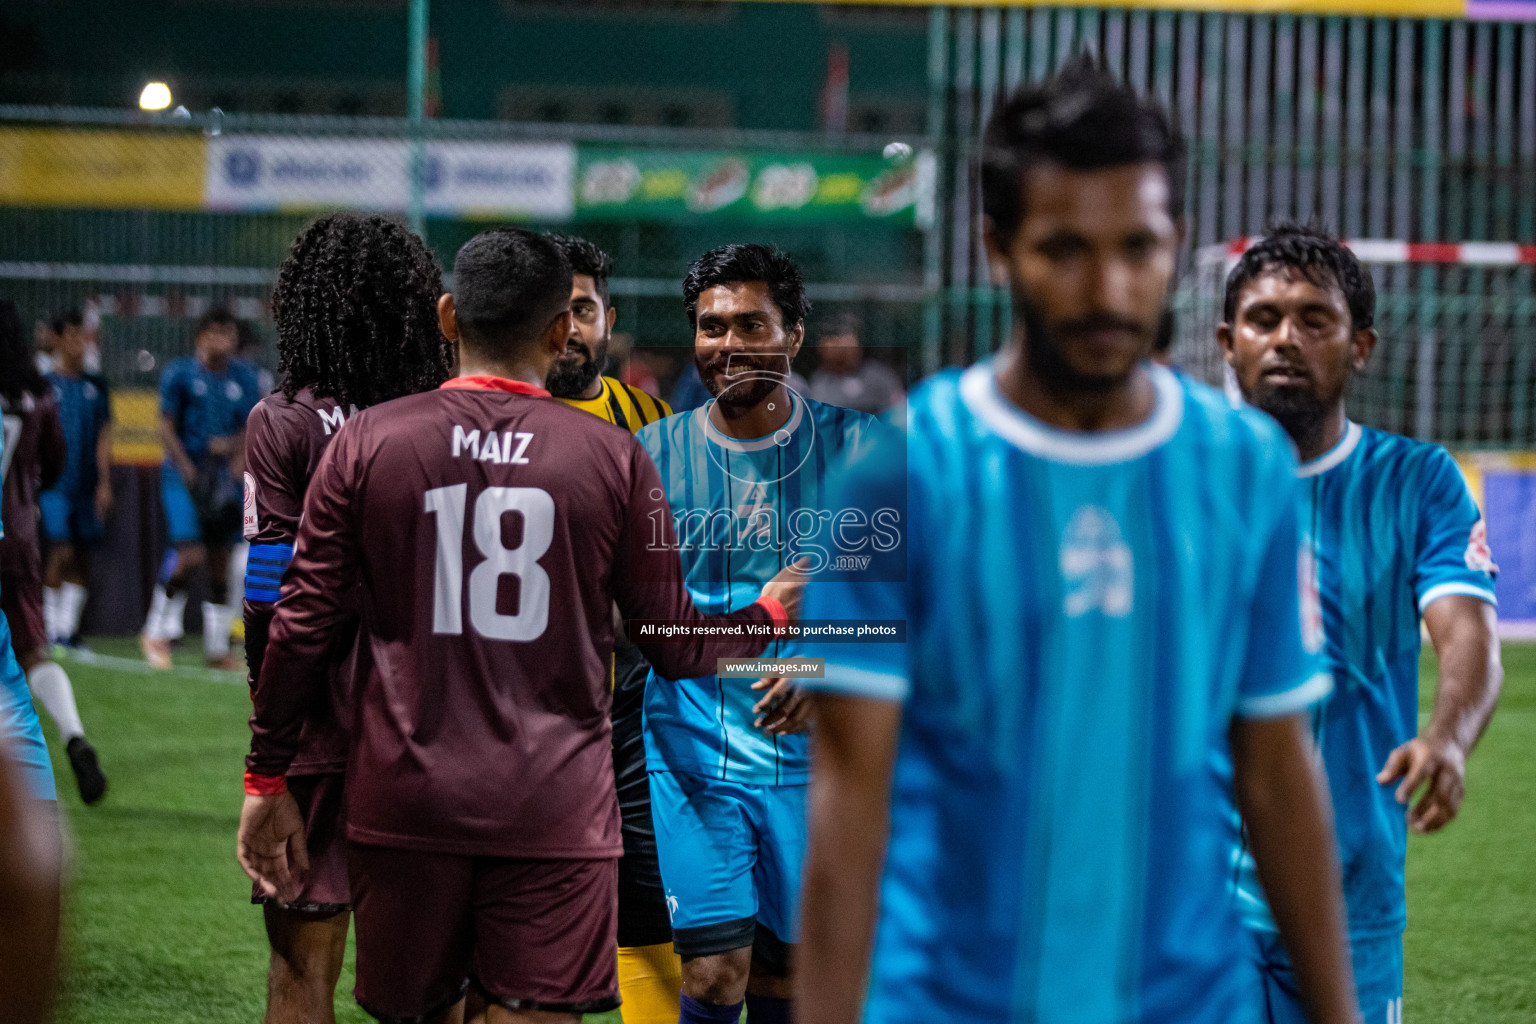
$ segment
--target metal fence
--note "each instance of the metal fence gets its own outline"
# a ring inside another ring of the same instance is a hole
[[[1257,232],[1275,218],[1319,219],[1349,237],[1455,243],[1467,241],[1536,242],[1536,24],[1036,7],[1000,9],[934,8],[930,15],[928,134],[909,146],[935,154],[931,216],[661,217],[638,206],[570,219],[524,213],[529,224],[579,230],[615,254],[620,325],[643,347],[687,345],[678,284],[689,259],[715,243],[749,239],[775,242],[802,263],[820,314],[853,309],[864,317],[871,345],[909,350],[916,370],[969,361],[998,347],[1008,330],[1008,298],[988,283],[973,175],[975,138],[1001,94],[1085,49],[1174,109],[1193,143],[1188,186],[1190,251],[1177,300],[1180,352],[1208,351],[1217,286],[1195,255],[1202,247]],[[151,386],[158,361],[186,346],[187,318],[211,301],[238,301],[251,313],[263,308],[272,273],[307,214],[287,209],[74,208],[41,201],[0,206],[0,289],[32,316],[89,300],[103,316],[108,370],[121,385]],[[1536,345],[1530,267],[1383,264],[1377,268],[1385,343],[1359,393],[1373,423],[1448,442],[1497,446],[1536,446],[1529,382]],[[489,122],[428,122],[428,140],[470,144],[571,142],[631,149],[638,160],[688,150],[780,153],[783,165],[821,170],[780,174],[773,189],[828,188],[839,179],[824,162],[847,158],[878,162],[889,138],[850,136],[832,148],[821,137],[791,134],[531,126]],[[121,112],[0,109],[0,127],[53,125],[66,136],[114,127],[158,136],[289,137],[302,147],[323,139],[418,139],[404,121],[371,119],[200,118],[148,126]],[[474,211],[436,212],[427,204],[426,238],[443,260],[486,220]],[[721,177],[700,187],[750,187]]]

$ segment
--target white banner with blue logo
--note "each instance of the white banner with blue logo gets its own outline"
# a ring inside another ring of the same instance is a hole
[[[408,209],[410,168],[410,146],[403,140],[346,138],[310,139],[292,137],[223,135],[209,140],[205,199],[209,209],[256,211],[349,208],[396,212]],[[574,216],[575,147],[567,143],[430,142],[425,145],[424,204],[429,213],[462,217],[517,217],[561,222]]]

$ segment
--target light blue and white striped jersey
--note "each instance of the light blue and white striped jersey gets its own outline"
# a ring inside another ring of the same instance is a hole
[[[870,415],[806,399],[791,392],[791,417],[774,435],[753,440],[738,440],[721,433],[707,418],[714,403],[649,424],[636,434],[656,464],[673,512],[685,581],[696,607],[712,615],[737,610],[755,602],[764,584],[799,556],[831,556],[825,489],[830,469],[870,440],[879,423]],[[764,784],[800,784],[806,780],[808,768],[806,736],[768,736],[753,725],[752,707],[763,695],[749,687],[754,680],[707,678],[665,681],[652,672],[647,682],[644,728],[649,771],[686,771],[731,781]],[[780,640],[763,653],[765,657],[794,657],[799,644]]]
[[[1493,564],[1481,514],[1454,460],[1442,447],[1350,423],[1338,446],[1301,467],[1300,520],[1317,569],[1326,662],[1336,682],[1335,691],[1314,717],[1330,783],[1351,939],[1401,933],[1406,923],[1404,872],[1407,833],[1406,808],[1395,800],[1396,783],[1381,785],[1374,780],[1392,750],[1417,735],[1421,614],[1435,599],[1452,594],[1469,595],[1495,605]],[[1246,923],[1261,931],[1275,931],[1250,856],[1239,853],[1239,899]]]
[[[1256,1020],[1259,993],[1228,887],[1229,730],[1235,718],[1298,714],[1326,694],[1331,684],[1301,636],[1297,510],[1286,500],[1298,488],[1291,446],[1271,419],[1162,368],[1150,368],[1157,401],[1149,420],[1129,430],[1090,434],[1059,431],[1023,413],[1000,394],[991,360],[930,380],[911,397],[904,444],[849,466],[844,492],[876,507],[906,505],[906,586],[844,581],[813,583],[806,593],[805,618],[906,619],[907,643],[826,646],[826,680],[807,684],[851,695],[905,702],[866,1021],[882,1024],[1206,1024]]]

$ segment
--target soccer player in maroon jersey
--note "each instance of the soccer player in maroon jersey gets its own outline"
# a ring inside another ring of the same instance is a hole
[[[86,740],[71,683],[65,670],[50,657],[44,602],[44,582],[39,537],[39,497],[62,473],[66,460],[66,441],[53,389],[37,370],[29,340],[24,338],[14,304],[0,300],[0,412],[6,420],[5,439],[0,455],[0,476],[3,480],[3,500],[0,506],[5,532],[0,541],[0,607],[9,622],[15,655],[34,698],[54,720],[74,772],[82,801],[90,805],[102,799],[107,784],[94,747]]]
[[[316,220],[297,237],[279,272],[273,300],[282,388],[256,405],[246,424],[243,535],[252,544],[246,570],[244,608],[246,652],[252,688],[260,677],[269,628],[282,577],[291,559],[306,490],[324,451],[352,413],[394,398],[434,388],[448,378],[453,348],[440,331],[435,308],[442,291],[440,269],[420,238],[384,217],[339,213]],[[299,890],[290,900],[267,895],[256,886],[252,902],[262,903],[270,950],[265,1024],[317,1024],[334,1021],[334,991],[342,966],[350,908],[342,795],[347,753],[348,694],[356,667],[356,616],[360,610],[354,601],[347,622],[338,627],[329,665],[330,684],[308,707],[298,750],[286,773],[288,790],[300,804],[310,867]]]
[[[238,848],[241,863],[269,894],[289,898],[308,864],[299,809],[283,778],[298,749],[307,704],[326,687],[328,656],[355,586],[361,585],[366,663],[355,692],[345,808],[358,954],[357,1000],[381,1020],[447,1021],[472,979],[490,1003],[489,1022],[568,1020],[616,1006],[616,860],[621,850],[610,750],[608,673],[614,601],[629,619],[683,623],[686,635],[670,641],[637,637],[658,673],[675,678],[713,669],[719,657],[754,657],[798,604],[800,583],[792,569],[768,584],[759,602],[731,615],[708,617],[696,611],[683,585],[670,514],[654,465],[630,433],[550,399],[541,384],[569,338],[571,269],[555,243],[520,229],[499,229],[471,238],[455,262],[455,291],[438,306],[445,335],[459,341],[460,376],[436,390],[359,412],[323,454],[305,500],[296,553],[274,617],[258,686]]]

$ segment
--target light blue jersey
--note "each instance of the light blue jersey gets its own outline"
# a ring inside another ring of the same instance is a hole
[[[1480,512],[1453,458],[1440,447],[1350,423],[1336,448],[1301,467],[1300,517],[1316,566],[1327,664],[1338,686],[1314,720],[1329,779],[1352,941],[1397,934],[1405,928],[1404,868],[1407,837],[1406,810],[1395,798],[1396,783],[1380,785],[1375,780],[1392,750],[1417,735],[1421,614],[1432,602],[1447,595],[1468,595],[1495,605],[1493,565]],[[1240,853],[1240,899],[1246,922],[1258,931],[1275,932],[1250,858]]]
[[[1274,422],[1164,369],[1150,368],[1157,403],[1148,421],[1126,431],[1086,434],[1059,431],[1025,414],[999,393],[991,360],[929,381],[911,397],[904,443],[851,466],[842,492],[872,507],[906,507],[906,586],[831,580],[807,588],[805,618],[907,620],[907,644],[827,645],[825,690],[904,703],[866,1021],[879,1023],[1234,1024],[1257,1019],[1259,992],[1227,881],[1231,773],[1221,769],[1233,720],[1301,713],[1327,693],[1331,683],[1303,643],[1298,592],[1299,535],[1295,506],[1273,497],[1294,495],[1296,462]]]
[[[869,441],[879,426],[873,416],[791,395],[791,417],[774,435],[753,440],[729,438],[708,422],[713,403],[648,425],[636,435],[657,465],[673,513],[685,581],[696,607],[708,614],[724,613],[751,605],[774,574],[803,555],[818,561],[834,556],[834,526],[825,496],[829,470]],[[807,779],[807,739],[803,736],[768,736],[754,726],[753,706],[763,694],[750,688],[752,680],[711,677],[663,681],[652,672],[647,684],[644,723],[648,771],[689,771],[729,781],[762,784],[801,784]],[[764,657],[793,657],[800,651],[796,642],[775,642]]]

